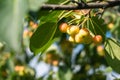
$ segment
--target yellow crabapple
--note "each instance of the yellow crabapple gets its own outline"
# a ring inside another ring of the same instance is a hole
[[[58,66],[59,65],[59,61],[57,60],[53,60],[52,63],[53,66]]]
[[[90,35],[89,31],[85,28],[81,28],[83,29],[80,29],[78,34],[76,34],[76,36],[75,40],[78,42],[82,40],[82,42]]]
[[[36,23],[34,23],[33,26],[30,26],[34,29],[38,28],[38,24]]]
[[[33,20],[32,22],[31,20],[29,23],[30,26],[33,26],[34,24]]]
[[[98,45],[100,46],[96,46],[98,47],[96,48],[99,56],[104,56],[105,54],[104,47],[102,45]]]
[[[75,42],[78,43],[83,43],[84,41],[84,40],[81,34],[76,34],[75,37]]]
[[[93,42],[96,44],[101,44],[103,40],[102,36],[101,35],[97,35],[93,37]]]
[[[68,34],[73,36],[74,35],[78,33],[79,31],[79,26],[73,25],[67,29],[67,32]]]
[[[66,23],[61,23],[59,26],[59,30],[64,33],[68,32],[67,31],[67,28],[69,28],[69,25]]]
[[[87,28],[83,28],[79,30],[79,35],[80,33],[83,37],[86,36],[90,35],[90,34]]]
[[[23,32],[23,38],[26,38],[29,34],[29,30],[27,29],[26,28]]]
[[[30,30],[28,34],[29,36],[30,38],[33,34],[32,30],[31,32]]]
[[[32,21],[30,21],[29,24],[32,29],[34,29],[38,28],[38,24]]]
[[[109,23],[108,26],[109,29],[111,29],[115,26],[114,25],[113,23]]]
[[[73,36],[69,36],[69,39],[67,39],[71,42],[75,42],[75,37]]]
[[[75,35],[75,42],[77,43],[81,43],[88,44],[92,42],[92,37],[89,32],[86,28],[81,28],[83,29],[80,29],[79,33]]]

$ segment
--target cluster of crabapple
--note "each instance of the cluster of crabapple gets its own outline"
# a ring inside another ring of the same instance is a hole
[[[47,63],[53,65],[54,66],[58,66],[59,64],[59,60],[60,56],[58,54],[51,52],[47,52],[43,60]]]
[[[79,28],[79,26],[75,25],[69,25],[66,23],[61,23],[59,27],[59,30],[63,33],[65,33],[69,34],[69,41],[72,42],[78,43],[89,44],[93,42],[96,44],[98,44],[102,43],[102,36],[100,35],[95,35],[94,37],[92,36],[87,28]]]
[[[31,20],[28,24],[28,26],[23,32],[23,38],[30,37],[33,35],[35,29],[36,30],[38,28],[38,24],[32,21]]]

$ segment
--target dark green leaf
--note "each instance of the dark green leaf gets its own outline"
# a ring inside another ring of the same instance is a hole
[[[103,19],[101,17],[100,19],[97,17],[90,17],[92,18],[88,19],[87,23],[87,27],[91,30],[90,31],[96,35],[102,35],[104,39],[106,31],[106,26]]]
[[[49,41],[41,48],[40,48],[38,52],[43,52],[50,47],[50,46],[56,39],[55,38]]]
[[[53,39],[55,33],[57,28],[56,25],[56,23],[54,22],[47,22],[42,24],[41,24],[33,35],[30,40],[30,47],[31,51],[35,52],[33,53],[38,53],[42,51],[43,51],[43,47],[45,50],[46,47],[46,45],[47,47],[49,43],[50,44],[52,39]]]
[[[115,71],[120,73],[120,43],[119,43],[113,39],[107,39],[105,43],[106,57],[106,59],[108,63],[113,69],[114,71],[115,69]]]
[[[50,46],[50,44],[54,41],[53,37],[54,39],[57,35],[54,36],[54,34],[59,34],[59,33],[57,30],[56,32],[57,26],[58,17],[61,12],[62,11],[40,11],[40,16],[39,14],[40,22],[40,26],[33,35],[31,39],[30,40],[30,48],[33,52],[37,53],[42,52]]]

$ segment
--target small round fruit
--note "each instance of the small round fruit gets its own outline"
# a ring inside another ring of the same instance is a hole
[[[59,65],[59,61],[57,60],[53,60],[52,65],[54,66],[58,66]]]
[[[105,56],[105,53],[104,48],[101,44],[100,46],[97,46],[97,51],[99,56]]]
[[[75,35],[75,41],[78,43],[82,43],[86,42],[87,38],[88,40],[88,36],[90,36],[90,35],[89,31],[85,28],[81,28],[83,29],[80,29],[78,34]]]
[[[72,35],[72,36],[77,34],[79,31],[79,26],[73,25],[67,29],[67,33],[70,35]]]
[[[29,34],[29,30],[27,29],[25,29],[23,33],[23,38],[26,38]]]
[[[37,29],[38,28],[38,24],[36,23],[34,23],[33,26],[31,26],[33,29]]]
[[[93,42],[96,44],[101,44],[103,40],[102,36],[101,35],[97,35],[93,37]]]
[[[28,33],[29,37],[32,37],[33,33],[32,31],[29,31],[29,35]]]
[[[29,23],[30,26],[33,26],[34,24],[33,20],[32,22],[31,20]]]
[[[87,30],[89,29],[83,28],[81,30],[80,28],[79,34],[83,35],[81,36],[86,36],[90,35],[89,31]]]
[[[64,33],[66,33],[67,32],[67,28],[69,28],[69,25],[66,23],[61,23],[59,27],[59,30]]]
[[[114,25],[113,23],[109,23],[108,26],[109,29],[111,29],[115,26]]]
[[[80,34],[76,34],[75,37],[75,42],[78,43],[83,43],[84,41],[83,36]]]
[[[75,42],[75,37],[73,36],[69,36],[69,39],[67,39],[71,42]]]
[[[52,59],[53,57],[52,53],[47,53],[44,59],[45,62],[51,64],[52,63]]]

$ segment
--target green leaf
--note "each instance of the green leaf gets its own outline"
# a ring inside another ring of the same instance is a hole
[[[91,18],[87,20],[87,27],[90,31],[96,35],[102,35],[104,39],[105,36],[106,30],[106,24],[105,24],[103,19],[101,17],[100,19],[97,17],[91,17]]]
[[[53,4],[59,4],[65,1],[66,0],[48,0],[48,2],[46,3]]]
[[[38,52],[42,52],[42,53],[49,48],[49,47],[52,43],[56,41],[56,38],[53,38],[53,39],[49,41],[41,48],[40,48]]]
[[[31,39],[30,40],[30,49],[35,53],[43,52],[44,51],[53,43],[54,39],[53,38],[57,37],[54,35],[58,33],[59,32],[55,30],[57,30],[57,25],[58,17],[61,12],[62,11],[40,11],[39,14],[40,12],[39,16],[40,20],[40,27],[38,27],[38,28],[34,34],[33,35]]]
[[[65,78],[65,80],[71,80],[72,78],[72,74],[71,70],[68,70],[64,76]]]
[[[111,33],[115,35],[114,36],[118,39],[120,39],[120,18],[117,18],[114,26],[110,31],[113,32]]]
[[[111,40],[110,38],[106,40],[105,45],[106,57],[105,57],[108,63],[113,69],[114,71],[115,69],[115,71],[120,73],[120,42],[119,44],[116,40],[112,39]]]
[[[111,67],[107,67],[103,72],[105,73],[109,73],[112,72],[112,68]]]
[[[39,17],[41,22],[50,22],[48,21],[56,22],[58,18],[58,17],[62,11],[48,11],[44,10],[46,11],[43,10],[39,12]]]
[[[40,9],[40,7],[41,7],[43,3],[47,2],[47,0],[28,0],[29,2],[29,6],[30,10],[34,11],[38,11],[36,10]]]
[[[57,27],[56,28],[56,23],[54,22],[47,22],[42,24],[38,27],[38,28],[33,35],[30,40],[30,47],[31,51],[35,52],[33,53],[37,53],[41,52],[51,44],[51,40],[52,40],[56,31]]]
[[[0,14],[0,41],[5,42],[13,51],[20,52],[21,48],[22,31],[22,26],[23,20],[28,8],[27,5],[27,1],[25,0],[1,0],[0,3],[0,11],[1,9]]]

